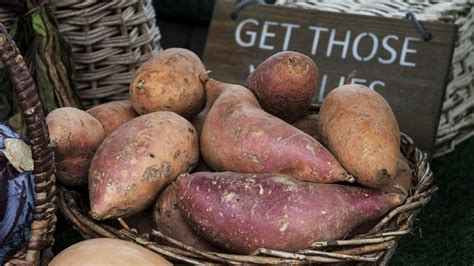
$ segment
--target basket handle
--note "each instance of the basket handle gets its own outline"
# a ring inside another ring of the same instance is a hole
[[[15,43],[11,38],[3,24],[0,23],[0,58],[10,76],[10,80],[23,115],[26,125],[34,162],[34,178],[36,197],[33,212],[33,220],[31,226],[31,234],[26,247],[26,262],[36,264],[47,261],[50,257],[50,249],[54,242],[54,237],[56,217],[55,213],[56,207],[56,196],[54,160],[52,149],[49,144],[50,142],[44,112],[35,84],[23,59]]]

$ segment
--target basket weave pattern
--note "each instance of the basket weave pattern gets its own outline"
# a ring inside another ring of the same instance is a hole
[[[456,24],[459,28],[451,65],[450,74],[439,124],[434,157],[438,157],[453,151],[456,145],[469,138],[474,136],[474,9],[470,0],[451,1],[447,0],[405,0],[399,1],[375,0],[310,0],[306,1],[284,0],[278,0],[275,4],[293,7],[333,12],[349,13],[362,15],[390,17],[404,19],[407,12],[410,11],[416,14],[416,18],[421,21],[439,21]]]
[[[54,159],[52,150],[49,144],[50,142],[46,123],[41,102],[38,95],[36,87],[27,67],[18,49],[5,28],[2,23],[0,26],[0,57],[8,73],[20,107],[25,120],[32,151],[32,157],[34,161],[34,178],[36,197],[33,211],[33,220],[31,226],[31,235],[28,241],[25,249],[18,252],[14,259],[10,260],[7,264],[34,264],[47,263],[50,258],[50,249],[54,242],[54,237],[56,218],[55,212],[56,208],[56,193],[54,169]]]
[[[76,72],[75,79],[78,93],[86,108],[108,101],[127,99],[129,86],[134,72],[142,63],[161,50],[159,43],[161,36],[155,20],[155,13],[151,0],[117,0],[107,1],[91,0],[87,1],[77,0],[56,0],[49,3],[55,8],[54,15],[59,24],[59,29],[67,39],[72,48]]]
[[[427,155],[419,150],[408,136],[401,134],[401,152],[409,160],[412,173],[412,184],[406,201],[400,206],[390,211],[373,227],[366,233],[342,240],[313,243],[311,248],[294,253],[265,249],[260,249],[250,255],[240,255],[211,252],[202,252],[164,235],[160,231],[146,232],[139,232],[135,229],[128,226],[120,217],[117,222],[122,226],[114,227],[108,222],[95,221],[88,213],[88,201],[79,194],[60,186],[59,191],[59,207],[66,218],[86,239],[99,237],[116,238],[132,241],[164,256],[174,261],[196,264],[211,262],[228,264],[243,263],[270,264],[293,263],[328,263],[351,262],[376,262],[382,265],[387,264],[396,249],[398,238],[411,232],[413,227],[413,222],[418,213],[430,200],[437,188],[433,184],[433,175],[429,165]]]

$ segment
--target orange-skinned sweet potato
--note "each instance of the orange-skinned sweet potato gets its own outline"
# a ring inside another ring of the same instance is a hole
[[[249,88],[255,95],[264,110],[271,114],[291,123],[302,117],[311,103],[313,98],[317,91],[318,81],[319,75],[317,66],[312,59],[301,53],[290,51],[283,51],[273,55],[261,63],[257,67],[248,77],[245,83],[245,87]]]
[[[180,174],[190,171],[196,164],[199,158],[198,138],[195,130],[191,123],[175,113],[164,111],[147,114],[131,120],[120,127],[106,138],[98,149],[92,160],[89,172],[89,194],[92,217],[99,220],[103,219],[129,216],[139,212],[152,204],[160,191]]]
[[[284,175],[274,174],[243,174],[227,172],[215,173],[200,172],[189,175],[181,175],[175,183],[178,205],[184,218],[198,233],[218,246],[237,253],[248,254],[261,247],[291,252],[307,248],[315,241],[327,241],[340,239],[363,222],[379,217],[392,208],[400,204],[400,197],[396,194],[386,194],[379,191],[350,186],[304,182]]]
[[[204,90],[198,76],[206,70],[198,56],[189,50],[180,48],[169,48],[158,54],[153,56],[138,69],[136,71],[130,86],[130,98],[134,108],[139,114],[143,114],[158,111],[170,111],[178,113],[188,119],[192,119],[203,107],[205,100]]]
[[[79,186],[87,184],[88,176],[88,171],[91,159],[99,146],[105,137],[105,132],[102,126],[98,120],[83,110],[71,107],[63,107],[54,110],[47,115],[46,120],[55,157],[56,177],[60,183],[71,186]]]
[[[111,133],[121,125],[130,120],[138,116],[129,100],[124,100],[120,101],[114,101],[106,103],[101,104],[90,109],[86,111],[97,119],[102,125],[105,131],[105,134],[108,135]]]
[[[325,98],[320,108],[319,117],[319,126],[323,141],[346,170],[356,178],[357,182],[367,187],[376,188],[391,182],[397,174],[400,144],[400,131],[396,118],[389,105],[381,95],[365,86],[356,84],[348,84],[332,90]]]
[[[170,237],[187,245],[203,251],[217,251],[218,249],[207,241],[207,240],[196,234],[183,218],[178,207],[178,200],[173,185],[171,184],[164,190],[159,195],[154,208],[153,219],[157,230]]]
[[[307,181],[329,183],[346,180],[351,181],[350,177],[329,151],[313,138],[282,120],[267,113],[261,108],[252,92],[242,86],[222,83],[209,78],[205,84],[208,100],[207,104],[210,108],[203,125],[200,139],[201,147],[201,153],[207,164],[216,171],[229,171],[245,173],[283,173]]]
[[[400,153],[398,168],[396,177],[390,182],[386,184],[379,188],[382,191],[386,192],[397,193],[402,196],[402,201],[404,201],[408,195],[411,185],[412,177],[412,173],[408,161]]]

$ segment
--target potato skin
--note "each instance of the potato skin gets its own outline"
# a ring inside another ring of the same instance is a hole
[[[49,266],[56,266],[71,265],[80,266],[99,265],[104,266],[127,265],[161,265],[165,266],[172,265],[171,263],[161,256],[139,245],[123,240],[107,238],[96,238],[94,239],[84,240],[67,248],[54,257]]]
[[[290,51],[284,51],[275,54],[264,61],[250,74],[245,82],[245,87],[249,88],[255,95],[264,110],[271,114],[291,123],[302,117],[310,105],[314,96],[317,92],[319,75],[317,66],[312,59],[301,53]]]
[[[156,202],[153,213],[153,219],[157,230],[168,236],[196,249],[204,251],[218,251],[218,248],[209,243],[207,240],[196,234],[190,226],[186,222],[182,216],[178,207],[178,200],[172,183],[164,190],[160,194]]]
[[[114,101],[98,105],[92,108],[87,110],[87,112],[97,119],[102,125],[105,131],[106,136],[111,133],[121,125],[130,120],[138,116],[129,100],[124,100],[122,101]]]
[[[267,113],[261,109],[254,95],[247,89],[238,85],[226,84],[226,88],[215,101],[210,109],[202,129],[200,141],[201,153],[207,164],[216,171],[229,171],[245,173],[283,173],[305,181],[329,183],[347,180],[351,178],[329,151],[313,138],[282,120]],[[223,83],[210,79],[205,84],[206,94],[213,95],[214,88],[221,89]]]
[[[88,176],[88,171],[91,159],[105,136],[105,132],[99,121],[85,111],[71,107],[63,107],[54,110],[48,114],[46,118],[49,134],[55,157],[56,176],[59,182],[65,185],[72,186],[81,186],[87,184]]]
[[[372,188],[377,188],[392,181],[397,174],[400,144],[400,131],[396,118],[389,105],[381,95],[365,86],[356,84],[342,86],[331,91],[324,100],[320,108],[319,117],[319,126],[323,141],[329,149],[336,157],[345,169],[356,178],[356,181],[365,186]]]
[[[196,164],[199,158],[198,140],[196,132],[191,123],[175,113],[164,111],[144,115],[131,120],[120,127],[105,139],[98,149],[92,160],[89,172],[89,193],[92,218],[100,220],[109,218],[126,217],[135,214],[152,204],[156,196],[162,189],[179,175],[191,170]]]
[[[319,131],[318,122],[319,118],[318,114],[311,114],[301,118],[295,122],[294,121],[293,126],[299,129],[312,137],[317,141],[321,141],[321,137]]]
[[[361,223],[379,217],[401,202],[398,196],[364,188],[332,184],[310,183],[277,174],[244,174],[227,172],[215,173],[200,172],[189,175],[181,175],[176,182],[176,193],[179,200],[178,205],[184,218],[196,231],[218,246],[237,253],[248,254],[261,247],[291,252],[306,248],[315,241],[326,241],[340,239]]]
[[[158,54],[153,56],[138,69],[136,71],[130,86],[130,96],[134,109],[140,114],[144,114],[156,111],[170,111],[175,112],[188,119],[194,117],[203,107],[205,100],[204,89],[199,79],[199,75],[205,71],[205,68],[197,55],[187,49],[177,48],[169,48]]]
[[[411,185],[412,178],[412,174],[409,163],[405,157],[401,153],[399,156],[399,161],[397,173],[396,177],[390,182],[380,187],[379,190],[392,193],[397,193],[401,195],[403,202],[407,198]]]

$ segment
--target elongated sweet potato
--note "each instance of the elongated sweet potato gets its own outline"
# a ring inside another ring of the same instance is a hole
[[[264,61],[249,75],[245,83],[245,87],[249,88],[255,95],[264,110],[288,122],[292,123],[303,116],[310,104],[317,90],[319,74],[317,66],[312,59],[300,53],[291,51],[283,51],[275,54]]]
[[[400,143],[400,131],[396,118],[389,105],[381,95],[365,86],[356,84],[342,86],[331,91],[324,100],[320,108],[319,117],[319,124],[320,132],[327,147],[336,157],[345,169],[356,178],[357,182],[365,186],[373,188],[379,187],[392,181],[396,176],[398,167]]]
[[[157,194],[168,184],[180,174],[192,170],[199,158],[198,140],[196,132],[191,123],[175,113],[164,111],[144,115],[131,120],[120,127],[105,139],[98,149],[92,160],[89,172],[89,193],[92,218],[101,220],[111,218],[129,216],[139,212],[153,203]]]
[[[319,133],[318,122],[319,119],[318,114],[311,114],[306,116],[305,116],[293,123],[293,126],[301,130],[315,139],[319,141],[320,141],[321,138]]]
[[[189,119],[193,117],[202,109],[205,102],[204,90],[198,75],[205,71],[205,68],[198,56],[189,50],[180,48],[170,48],[152,57],[146,62],[135,72],[130,87],[130,98],[134,108],[139,114],[143,114],[158,111],[173,111]]]
[[[154,208],[153,217],[154,222],[157,229],[164,234],[187,245],[203,251],[217,251],[218,249],[207,241],[207,240],[196,234],[183,218],[178,207],[178,202],[175,191],[172,184],[160,193]]]
[[[378,191],[357,187],[332,184],[325,184],[305,182],[278,174],[243,174],[227,172],[215,173],[200,172],[189,175],[181,175],[175,183],[177,196],[179,200],[178,205],[186,221],[202,236],[219,246],[238,253],[250,253],[261,247],[292,252],[306,248],[316,241],[326,241],[340,239],[361,223],[379,217],[392,208],[401,203],[397,194],[386,194]]]
[[[86,111],[97,119],[102,125],[105,131],[105,134],[108,135],[121,125],[130,120],[138,116],[129,100],[125,100],[121,101],[114,101],[98,105]]]
[[[91,115],[84,111],[73,107],[63,107],[54,110],[48,114],[46,121],[48,125],[49,134],[55,156],[56,177],[60,183],[71,186],[79,186],[87,184],[89,167],[92,157],[103,140],[105,136],[105,132],[99,121]]]
[[[210,79],[205,82],[206,93],[208,97],[207,106],[211,106],[204,122],[201,134],[201,153],[208,165],[216,171],[229,171],[245,173],[283,173],[307,181],[329,183],[351,179],[330,152],[317,141],[284,121],[265,112],[261,108],[252,92],[242,86],[223,83]]]

